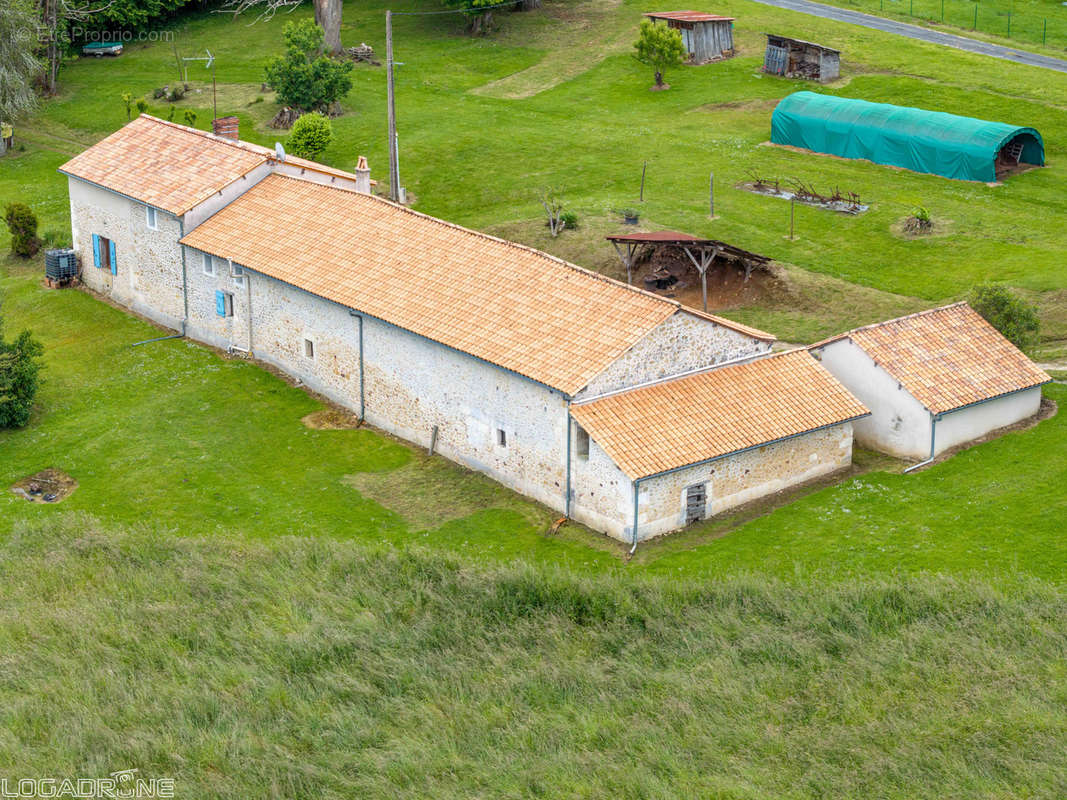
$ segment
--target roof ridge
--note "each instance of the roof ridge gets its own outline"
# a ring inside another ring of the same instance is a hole
[[[313,184],[328,189],[355,194],[389,206],[404,212],[440,225],[527,252],[565,267],[581,275],[627,290],[640,296],[654,300],[671,307],[678,311],[683,311],[705,317],[723,326],[748,335],[758,331],[762,335],[774,338],[772,334],[685,306],[681,302],[667,298],[573,263],[533,247],[512,241],[421,212],[386,198],[357,191],[346,187],[323,184]],[[275,173],[271,178],[275,177],[308,183],[295,176],[286,175]]]
[[[851,336],[857,333],[882,327],[891,324],[905,321],[962,306],[970,307],[968,301],[958,301],[945,305],[923,310],[891,319],[854,328],[827,338],[818,342],[808,345],[806,349],[814,349]]]

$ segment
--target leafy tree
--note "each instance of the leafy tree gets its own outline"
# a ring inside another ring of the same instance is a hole
[[[28,422],[40,381],[39,374],[42,365],[40,359],[43,352],[43,346],[33,338],[29,331],[23,331],[13,342],[4,342],[0,326],[0,428],[22,427]]]
[[[40,241],[37,236],[38,220],[30,207],[22,203],[13,203],[6,206],[4,212],[4,220],[11,234],[11,249],[14,254],[23,257],[30,257],[37,253],[40,247]]]
[[[1038,344],[1039,322],[1036,308],[1012,293],[1007,287],[993,284],[976,285],[971,291],[968,300],[970,306],[1020,349],[1026,349]]]
[[[36,98],[32,82],[41,71],[41,66],[34,54],[35,41],[35,18],[31,6],[24,0],[4,0],[0,5],[0,122],[11,122],[36,106]]]
[[[685,62],[688,54],[678,30],[664,26],[659,26],[646,19],[641,22],[639,38],[635,45],[638,61],[654,68],[655,80],[655,88],[660,89],[670,88],[663,81],[663,71],[669,67],[677,66]]]
[[[286,148],[294,155],[315,160],[319,158],[329,146],[333,139],[332,126],[329,119],[319,112],[301,115],[294,124],[286,143]]]
[[[266,68],[266,79],[276,91],[281,102],[303,111],[325,111],[351,89],[352,83],[350,73],[354,67],[351,61],[341,62],[324,55],[317,55],[322,51],[323,37],[322,30],[310,20],[286,23],[283,33],[286,45],[286,55],[271,59]]]
[[[468,20],[468,31],[474,34],[487,34],[492,27],[493,7],[500,5],[500,0],[444,0],[445,6],[462,10],[466,13]]]

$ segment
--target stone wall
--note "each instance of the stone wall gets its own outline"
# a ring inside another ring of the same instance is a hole
[[[852,441],[852,424],[842,424],[766,445],[702,465],[692,467],[640,482],[638,534],[641,541],[685,526],[685,489],[695,484],[706,483],[708,503],[705,516],[717,515],[737,506],[845,468],[851,463]]]
[[[180,329],[183,314],[180,235],[181,223],[177,218],[162,211],[157,211],[157,231],[147,228],[146,205],[71,177],[68,182],[73,243],[81,258],[81,279],[86,286],[137,312],[170,328]],[[92,233],[116,242],[117,275],[105,268],[97,269],[94,265]]]
[[[632,527],[633,483],[593,439],[589,439],[589,455],[584,459],[578,452],[578,434],[580,427],[577,422],[572,422],[572,444],[571,475],[572,497],[571,518],[622,541],[629,541]]]
[[[581,398],[592,397],[739,358],[761,354],[769,351],[770,343],[759,340],[685,311],[678,311],[663,324],[654,329],[591,381],[576,397]]]

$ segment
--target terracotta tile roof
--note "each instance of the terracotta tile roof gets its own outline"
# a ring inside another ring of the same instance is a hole
[[[538,251],[444,222],[376,197],[275,174],[268,177],[185,236],[181,242],[396,325],[508,369],[572,395],[651,330],[682,309],[680,304],[575,266]],[[740,330],[749,329],[709,316],[714,322]]]
[[[1052,379],[965,302],[951,305],[856,329],[812,346],[817,348],[841,339],[850,339],[931,412],[937,414],[1047,382]]]
[[[865,416],[869,411],[805,350],[795,350],[716,369],[571,405],[571,415],[631,479],[642,478]]]
[[[220,136],[146,115],[142,115],[61,166],[59,171],[92,182],[127,196],[177,215],[183,214],[259,165],[277,160],[273,149]],[[301,158],[287,155],[286,162],[298,167],[353,180],[356,175]]]

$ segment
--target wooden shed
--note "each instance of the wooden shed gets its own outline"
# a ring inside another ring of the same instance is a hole
[[[662,20],[671,28],[679,30],[684,45],[689,53],[689,64],[702,64],[734,56],[732,25],[734,18],[694,11],[686,11],[652,12],[643,15],[655,22]]]
[[[763,70],[768,73],[789,77],[796,77],[825,82],[838,78],[840,74],[840,51],[807,41],[770,34],[766,34],[767,40]]]

